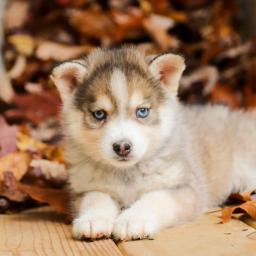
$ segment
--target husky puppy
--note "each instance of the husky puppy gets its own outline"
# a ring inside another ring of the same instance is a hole
[[[177,225],[196,218],[209,207],[219,205],[233,192],[256,189],[256,120],[245,113],[233,112],[222,106],[183,106],[176,97],[180,79],[185,67],[183,57],[169,53],[149,58],[135,48],[123,48],[114,50],[96,50],[85,59],[63,63],[53,70],[52,78],[60,93],[63,102],[62,115],[63,132],[65,136],[66,156],[70,164],[69,177],[70,187],[75,195],[73,206],[75,217],[73,223],[73,235],[75,239],[108,237],[112,235],[117,239],[124,240],[150,238],[162,228]]]

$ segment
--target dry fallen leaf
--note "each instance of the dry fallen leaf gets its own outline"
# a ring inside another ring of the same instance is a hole
[[[240,205],[231,207],[226,207],[222,209],[222,217],[223,223],[229,222],[233,215],[233,214],[238,213],[246,213],[252,218],[256,220],[256,201],[254,200],[250,201],[248,201]]]
[[[87,10],[71,9],[73,10],[68,10],[67,15],[69,23],[76,29],[81,33],[89,37],[92,37],[97,39],[101,39],[109,38],[114,35],[115,26],[113,22],[109,17],[106,12],[102,12],[104,11],[97,9]]]
[[[22,119],[29,120],[36,124],[46,120],[51,117],[56,116],[58,112],[60,104],[59,94],[55,91],[44,91],[39,94],[21,94],[19,95],[15,94],[13,98],[13,103],[19,108],[7,110],[5,113],[5,116],[10,119]]]
[[[63,189],[56,189],[39,187],[20,183],[18,183],[18,188],[22,191],[26,193],[35,200],[43,203],[47,203],[51,205],[57,212],[67,214],[69,213],[69,194],[67,190]]]
[[[240,194],[238,193],[230,195],[228,202],[235,203],[233,202],[238,203],[240,204],[238,205],[228,207],[224,207],[222,210],[222,215],[223,223],[230,221],[230,219],[234,216],[236,216],[233,214],[240,213],[244,213],[248,214],[251,218],[256,219],[256,204],[255,191],[252,192],[245,192]]]
[[[19,180],[24,176],[28,169],[31,159],[31,155],[25,152],[13,152],[1,158],[0,159],[0,181],[3,181],[5,172],[12,172],[16,180]]]
[[[142,22],[145,15],[140,9],[133,7],[135,8],[130,8],[125,11],[116,10],[112,10],[111,14],[113,19],[117,26],[115,30],[114,41],[120,42],[126,38],[135,38],[143,32],[143,29]]]
[[[18,187],[17,184],[17,182],[12,172],[6,171],[8,172],[4,172],[3,176],[3,180],[0,183],[0,195],[1,197],[5,197],[12,201],[19,202],[23,202],[28,198],[26,193],[21,191]]]

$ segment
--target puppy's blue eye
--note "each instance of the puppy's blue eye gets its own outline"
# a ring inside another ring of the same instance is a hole
[[[150,109],[148,108],[138,108],[136,112],[136,116],[139,118],[145,118],[149,115]]]
[[[103,110],[99,110],[92,112],[93,117],[99,121],[105,120],[107,116],[107,113]]]

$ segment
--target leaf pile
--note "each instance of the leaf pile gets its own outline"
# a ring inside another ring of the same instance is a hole
[[[48,202],[63,212],[65,208],[61,203],[66,196],[62,191],[67,178],[67,173],[62,151],[58,115],[60,99],[49,77],[52,68],[60,62],[85,56],[96,47],[116,47],[126,44],[135,44],[148,54],[156,54],[166,51],[182,54],[186,59],[187,68],[181,82],[179,96],[183,102],[191,104],[203,104],[209,102],[229,105],[232,109],[242,108],[247,109],[255,108],[256,102],[255,71],[256,66],[255,51],[255,41],[252,37],[244,41],[241,36],[242,21],[241,8],[235,0],[222,1],[218,0],[171,0],[126,0],[122,1],[112,0],[101,1],[91,0],[9,0],[4,13],[3,23],[1,27],[4,37],[0,59],[0,76],[1,80],[0,93],[0,211],[5,212],[11,209],[35,205],[39,202]],[[0,0],[0,8],[6,0]],[[52,195],[56,192],[56,198]]]
[[[4,131],[3,136],[0,137],[1,152],[0,165],[0,212],[5,212],[14,208],[35,205],[34,200],[44,203],[49,203],[59,212],[67,213],[67,193],[63,187],[67,180],[67,172],[62,147],[59,145],[52,145],[44,143],[31,137],[27,129],[22,128],[15,125],[11,126],[6,123],[2,117],[0,120],[0,129]]]

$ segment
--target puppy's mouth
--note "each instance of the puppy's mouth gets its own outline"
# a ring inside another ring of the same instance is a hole
[[[117,157],[114,159],[120,162],[127,162],[133,159],[130,157]]]
[[[136,163],[136,159],[135,158],[131,156],[126,156],[128,157],[114,157],[114,160],[117,165],[122,165],[120,166],[127,165],[134,165],[132,164]]]

